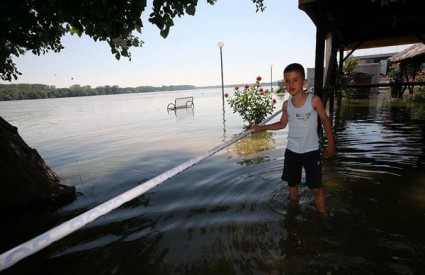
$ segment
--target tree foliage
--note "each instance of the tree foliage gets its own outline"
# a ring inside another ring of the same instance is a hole
[[[112,53],[118,60],[122,56],[131,59],[130,47],[140,47],[144,43],[139,37],[135,36],[135,32],[142,33],[143,23],[140,17],[146,8],[147,0],[76,0],[72,1],[66,0],[1,0],[0,5],[0,66],[0,79],[10,81],[17,78],[20,73],[12,59],[30,51],[37,55],[44,54],[50,51],[59,52],[64,48],[60,40],[66,33],[75,34],[79,36],[84,34],[89,36],[95,41],[105,41],[109,44]],[[152,9],[148,21],[159,28],[161,36],[166,38],[176,16],[180,17],[186,14],[195,15],[198,0],[171,0],[167,1],[153,0]],[[257,11],[264,10],[263,0],[250,0],[257,6]],[[218,0],[206,0],[212,6]]]
[[[192,85],[176,85],[156,87],[152,86],[147,86],[129,87],[123,88],[116,85],[112,86],[100,86],[92,89],[91,86],[87,86],[73,85],[68,88],[57,88],[54,86],[39,84],[0,84],[0,101],[31,99],[56,98],[86,96],[109,95],[114,94],[137,93],[164,91],[171,91],[196,89],[196,87]]]

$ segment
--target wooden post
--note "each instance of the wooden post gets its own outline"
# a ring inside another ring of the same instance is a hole
[[[324,65],[324,60],[325,42],[326,32],[324,27],[320,27],[323,25],[319,24],[316,30],[316,39],[315,62],[315,70],[314,89],[314,93],[320,97],[321,99],[323,96],[323,87]]]
[[[317,24],[316,35],[316,40],[315,63],[315,69],[314,90],[314,94],[319,96],[323,100],[323,80],[324,72],[323,74],[324,68],[324,58],[325,44],[326,32],[324,24]],[[318,128],[318,132],[319,136],[322,136],[322,125],[319,119]]]

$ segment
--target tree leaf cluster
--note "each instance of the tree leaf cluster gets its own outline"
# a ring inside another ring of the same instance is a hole
[[[131,59],[130,47],[141,47],[144,42],[134,34],[142,33],[143,24],[141,17],[147,6],[147,0],[76,0],[72,1],[66,0],[1,0],[0,7],[0,79],[8,81],[15,80],[21,75],[13,60],[14,57],[18,57],[29,51],[37,55],[44,54],[51,51],[58,53],[64,48],[60,39],[67,33],[80,36],[88,35],[95,41],[102,41],[108,43],[115,58],[119,60],[123,56]],[[186,14],[195,15],[198,0],[171,0],[167,1],[153,0],[153,7],[148,20],[159,28],[161,36],[167,37],[170,29],[174,24],[173,20],[176,16],[180,17]],[[251,0],[257,7],[257,11],[264,10],[263,0]],[[218,0],[206,0],[212,6]]]

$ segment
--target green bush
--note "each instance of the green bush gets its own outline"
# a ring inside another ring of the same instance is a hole
[[[412,97],[412,100],[415,102],[425,102],[425,86],[416,86],[415,85],[414,90]],[[419,73],[415,80],[416,81],[420,82],[421,81],[425,81],[425,72],[423,71]]]
[[[359,64],[359,60],[351,58],[349,58],[344,62],[343,69],[344,73],[348,74],[349,75],[353,72],[354,68]]]

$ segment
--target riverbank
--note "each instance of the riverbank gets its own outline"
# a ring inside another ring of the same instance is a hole
[[[29,99],[61,98],[68,97],[92,96],[117,94],[140,93],[166,91],[192,90],[197,88],[192,85],[176,85],[156,87],[150,86],[129,87],[123,88],[116,86],[101,86],[94,88],[87,86],[74,85],[67,88],[57,88],[54,86],[39,84],[0,84],[0,101],[20,100]]]

